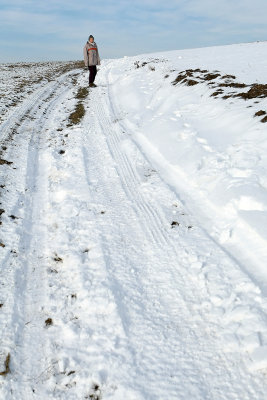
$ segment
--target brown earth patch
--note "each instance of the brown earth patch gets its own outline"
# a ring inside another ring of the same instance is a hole
[[[199,84],[199,82],[191,79],[189,79],[185,81],[186,85],[189,86],[193,86]]]
[[[221,89],[219,89],[210,95],[213,97],[215,97],[223,93],[223,90]]]
[[[242,83],[238,83],[232,82],[230,83],[222,83],[217,86],[221,87],[225,87],[238,88],[245,88],[249,86],[247,85]]]
[[[244,99],[245,100],[256,98],[263,98],[267,97],[267,84],[253,84],[252,86],[251,84],[251,89],[248,90],[250,91],[243,93],[239,93],[234,96],[235,97],[240,97]]]
[[[254,114],[255,117],[258,116],[266,115],[266,111],[262,110],[259,111]]]
[[[233,75],[225,75],[220,78],[225,79],[233,79],[233,80],[237,78]]]
[[[209,73],[203,76],[205,77],[203,79],[207,81],[213,80],[222,75],[218,73]]]

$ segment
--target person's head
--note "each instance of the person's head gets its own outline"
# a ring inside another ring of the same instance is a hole
[[[93,43],[94,42],[94,38],[93,35],[90,35],[88,40],[89,40],[90,43]]]

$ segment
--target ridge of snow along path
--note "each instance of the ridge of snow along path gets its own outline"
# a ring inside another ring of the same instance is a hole
[[[196,142],[212,155],[221,158],[221,171],[227,164],[227,148],[221,137],[221,154],[214,136],[212,143],[200,136],[206,130],[205,117],[212,120],[215,135],[222,134],[216,122],[227,112],[245,116],[245,107],[237,99],[229,110],[226,102],[200,94],[208,87],[172,87],[163,74],[183,63],[181,70],[191,66],[193,57],[198,67],[220,68],[211,64],[216,58],[204,50],[164,53],[164,62],[153,62],[154,70],[147,65],[136,69],[133,62],[147,60],[149,56],[104,61],[97,76],[98,87],[90,90],[84,102],[85,116],[79,125],[68,126],[68,119],[75,106],[77,89],[88,85],[88,74],[73,71],[49,83],[18,106],[15,112],[21,117],[17,124],[14,112],[4,120],[0,129],[6,150],[1,158],[13,163],[1,165],[1,237],[0,260],[1,264],[0,311],[1,338],[0,343],[1,370],[5,371],[5,361],[10,353],[9,369],[0,378],[0,399],[84,399],[149,400],[162,399],[265,400],[267,389],[267,325],[266,276],[262,267],[264,232],[258,241],[258,253],[253,258],[252,249],[257,239],[255,225],[249,243],[242,243],[242,227],[234,224],[245,223],[235,209],[228,219],[218,212],[215,194],[209,203],[200,187],[213,159],[196,152]],[[190,152],[183,153],[183,169],[175,160],[175,152],[186,148],[193,151],[204,171],[198,186]],[[254,120],[250,127],[256,129],[254,146],[253,161],[264,149],[263,124]],[[226,74],[232,72],[222,62],[227,52],[232,55],[232,62],[239,46],[217,49],[217,61]],[[238,174],[241,190],[244,176],[253,178],[255,171],[248,174],[249,165]],[[203,127],[200,134],[191,121],[199,122],[201,100]],[[206,176],[207,191],[210,196],[211,176]],[[228,226],[234,233],[234,239],[225,233]],[[209,114],[212,103],[217,111],[213,117]],[[262,189],[261,210],[264,214],[264,193]],[[252,53],[257,51],[257,46],[246,46]],[[245,151],[240,137],[239,153]],[[257,175],[263,188],[264,176]],[[248,254],[238,253],[247,246]],[[173,103],[177,114],[170,114]],[[254,182],[248,179],[248,191]],[[238,183],[232,179],[232,185],[239,188]],[[225,187],[217,181],[219,191]],[[263,171],[264,165],[260,165],[257,172]],[[247,208],[253,203],[244,200]],[[238,165],[230,167],[237,173]],[[251,146],[246,136],[244,143]]]

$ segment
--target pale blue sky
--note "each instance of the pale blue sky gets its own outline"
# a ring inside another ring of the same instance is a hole
[[[0,62],[58,60],[74,60],[82,58],[82,48],[88,38],[89,34],[93,34],[98,45],[101,58],[114,58],[150,52],[246,42],[261,40],[267,40],[267,26],[266,22],[267,8],[267,0],[160,0],[134,0],[130,1],[122,0],[97,0],[93,1],[77,0],[0,0]]]

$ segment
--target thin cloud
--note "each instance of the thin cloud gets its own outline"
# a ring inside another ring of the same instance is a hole
[[[25,41],[25,50],[28,56],[36,57],[35,46],[41,41],[43,50],[42,55],[50,59],[49,48],[64,48],[65,54],[69,59],[80,57],[81,49],[89,34],[94,34],[102,49],[102,57],[116,57],[141,53],[202,46],[233,43],[240,41],[264,40],[267,36],[267,28],[265,22],[265,17],[267,10],[266,0],[257,0],[253,2],[246,0],[222,0],[218,2],[211,0],[170,0],[164,4],[161,0],[137,0],[130,2],[126,0],[99,0],[93,3],[86,0],[49,0],[45,2],[38,0],[1,0],[0,26],[1,36],[7,42],[13,43],[19,36],[22,48]],[[5,52],[1,50],[1,55],[4,60]]]

